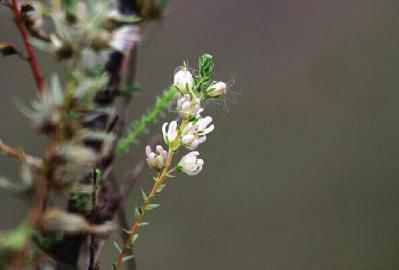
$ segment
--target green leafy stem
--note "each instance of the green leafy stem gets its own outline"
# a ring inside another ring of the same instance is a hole
[[[142,134],[147,131],[148,126],[155,122],[162,113],[167,109],[174,98],[176,93],[176,88],[172,85],[167,89],[163,92],[162,96],[157,98],[154,106],[146,113],[141,116],[141,118],[135,121],[131,124],[129,129],[126,135],[121,139],[117,145],[116,150],[116,154],[119,155],[127,152],[132,144],[136,143],[138,137]]]

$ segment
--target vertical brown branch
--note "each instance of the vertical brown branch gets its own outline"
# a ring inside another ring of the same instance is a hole
[[[95,168],[92,173],[93,173],[92,180],[92,205],[91,220],[92,224],[95,224],[96,218],[96,208],[97,202],[96,204],[97,192],[97,171]],[[96,246],[95,235],[91,233],[90,237],[90,241],[89,252],[90,252],[89,265],[88,270],[94,270],[96,269],[95,264],[95,258]]]
[[[38,178],[35,184],[35,189],[31,204],[31,208],[28,214],[28,224],[33,230],[37,226],[40,221],[46,203],[48,187],[48,183],[53,176],[53,172],[54,168],[51,164],[54,158],[56,145],[57,145],[57,137],[55,133],[47,148],[46,159],[45,164],[42,171],[38,176]],[[28,251],[27,249],[30,243],[30,240],[26,240],[20,251],[14,259],[14,264],[17,268],[15,269],[23,269],[27,261]]]
[[[40,72],[34,52],[32,47],[30,43],[29,42],[29,34],[22,21],[18,3],[17,0],[12,0],[12,8],[16,25],[19,30],[21,34],[26,51],[28,56],[28,60],[30,64],[31,70],[37,86],[39,93],[43,94],[45,91],[45,87],[43,78]]]

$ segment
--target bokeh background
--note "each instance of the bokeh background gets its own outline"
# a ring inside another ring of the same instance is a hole
[[[218,0],[172,0],[168,15],[162,22],[147,27],[142,45],[139,51],[138,80],[144,87],[131,106],[130,119],[139,116],[161,91],[171,83],[173,71],[184,59],[195,65],[199,55],[205,51],[215,55],[217,78],[234,82],[226,106],[210,105],[208,111],[213,117],[217,128],[200,150],[207,165],[198,177],[183,177],[169,184],[161,199],[162,207],[148,216],[151,225],[142,230],[137,249],[139,269],[208,270],[215,269],[289,270],[352,269],[399,269],[399,127],[398,120],[399,110],[399,2],[395,0],[272,0],[257,1]],[[31,153],[40,154],[46,142],[31,130],[29,121],[15,108],[18,101],[27,104],[35,94],[33,82],[27,66],[14,57],[0,59],[0,133],[3,140],[12,145],[21,145]],[[26,212],[26,204],[0,190],[0,229],[10,228],[19,222]],[[21,44],[8,11],[0,8],[0,41],[10,40],[16,44]],[[123,156],[118,171],[121,175],[135,164],[143,154],[144,146],[138,144],[129,155]],[[0,157],[0,173],[18,180],[18,168],[13,161]],[[48,74],[63,69],[48,57],[39,53],[43,70]],[[109,246],[102,257],[104,270],[108,267],[115,252]],[[132,211],[138,196],[136,189],[129,204]],[[150,180],[145,174],[140,180],[140,185],[147,187]],[[160,133],[160,122],[150,130]],[[143,144],[148,137],[142,137]]]

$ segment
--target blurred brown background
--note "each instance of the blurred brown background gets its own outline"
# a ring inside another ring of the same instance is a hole
[[[235,82],[231,89],[238,104],[228,101],[228,109],[211,106],[208,111],[215,119],[216,129],[199,151],[207,164],[199,177],[183,177],[169,184],[161,199],[162,207],[148,216],[151,225],[141,231],[137,247],[139,269],[207,270],[214,269],[288,270],[351,269],[399,269],[399,168],[399,125],[397,120],[399,113],[399,2],[395,0],[274,0],[257,1],[219,0],[176,0],[171,2],[169,16],[161,23],[147,27],[143,43],[139,51],[138,78],[144,89],[133,102],[130,113],[132,119],[153,102],[154,96],[171,83],[174,68],[187,58],[194,66],[199,55],[206,51],[215,55],[217,78]],[[24,146],[30,153],[40,154],[45,141],[30,130],[30,122],[15,108],[17,102],[27,103],[35,94],[33,82],[27,66],[14,57],[0,59],[0,136],[7,144]],[[19,222],[26,210],[25,204],[0,190],[0,229],[10,228]],[[0,11],[1,41],[8,40],[21,44],[8,12],[3,7]],[[141,144],[121,159],[120,175],[135,164],[145,149]],[[0,174],[17,179],[17,165],[2,156],[0,160]],[[57,69],[49,57],[40,54],[42,70],[49,74]],[[103,258],[103,266],[106,270],[116,252],[109,246]],[[136,189],[129,204],[132,211],[138,196]],[[149,178],[144,174],[139,185],[148,186]],[[160,123],[151,130],[160,133]]]

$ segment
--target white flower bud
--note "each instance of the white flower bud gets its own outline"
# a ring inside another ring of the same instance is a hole
[[[177,104],[177,110],[182,117],[195,116],[199,115],[203,110],[201,107],[200,99],[195,97],[191,98],[190,94],[186,94],[184,95],[178,99]]]
[[[173,121],[169,123],[168,131],[167,129],[166,131],[168,124],[167,122],[163,124],[162,129],[163,135],[165,142],[169,147],[173,146],[177,138],[178,133],[177,126],[177,122],[175,121]]]
[[[192,151],[183,157],[180,161],[178,165],[180,170],[184,173],[188,175],[196,175],[200,173],[202,169],[204,162],[203,160],[198,158],[199,152],[195,151]]]
[[[166,161],[168,157],[168,152],[165,150],[164,150],[162,146],[158,145],[157,147],[156,145],[156,151],[154,152],[153,153],[150,146],[146,146],[146,154],[147,158],[146,160],[149,167],[154,169],[157,170],[161,170],[164,168]]]
[[[194,84],[194,80],[192,75],[191,72],[185,69],[181,69],[174,74],[174,84],[179,90],[184,92],[185,91],[190,90],[193,88]]]
[[[207,97],[217,97],[223,95],[225,95],[227,92],[227,88],[226,83],[220,81],[220,82],[215,83],[212,85],[207,88],[209,89],[206,89],[205,93]]]

